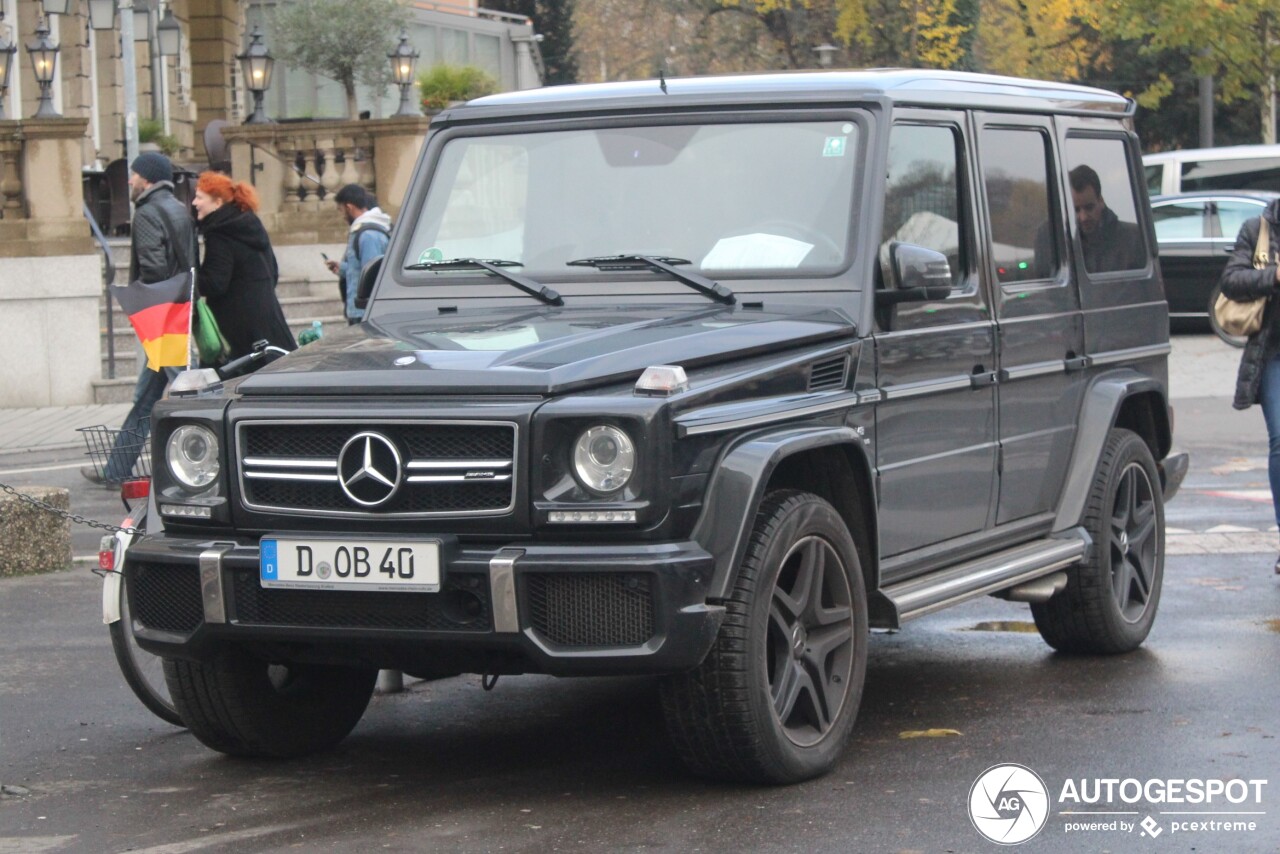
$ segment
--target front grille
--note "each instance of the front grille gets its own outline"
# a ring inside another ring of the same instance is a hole
[[[133,617],[145,628],[187,634],[198,628],[203,619],[203,606],[198,571],[194,566],[178,566],[135,562],[129,564],[126,581],[130,592]]]
[[[340,516],[394,516],[402,518],[505,513],[514,508],[516,483],[516,427],[512,423],[403,421],[376,423],[348,421],[309,423],[258,422],[241,422],[237,431],[239,469],[244,506],[248,509]],[[339,482],[339,454],[349,439],[361,432],[374,432],[388,439],[400,455],[402,483],[392,498],[373,507],[363,505],[349,497]]]
[[[439,593],[379,592],[359,592],[263,588],[255,570],[232,572],[233,599],[231,621],[248,625],[397,630],[462,631],[482,632],[490,630],[491,622],[488,585],[480,575],[457,575],[448,580]]]
[[[641,574],[587,573],[533,573],[525,575],[531,627],[551,643],[566,646],[637,646],[646,642],[654,635],[654,609],[649,576]]]

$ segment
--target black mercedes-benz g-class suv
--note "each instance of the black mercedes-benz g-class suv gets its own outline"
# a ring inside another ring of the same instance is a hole
[[[829,770],[847,742],[861,698],[870,629],[897,629],[907,620],[984,593],[1028,602],[1044,640],[1062,652],[1122,653],[1143,643],[1158,610],[1164,554],[1164,506],[1186,474],[1186,455],[1172,454],[1167,384],[1168,322],[1129,100],[1100,90],[988,76],[892,69],[558,87],[483,98],[434,118],[386,256],[362,281],[368,317],[238,381],[214,385],[188,374],[155,412],[151,530],[127,555],[126,579],[138,641],[165,658],[169,689],[191,732],[227,754],[293,756],[334,745],[358,723],[381,667],[421,674],[660,674],[662,704],[676,750],[696,773],[751,781],[794,782]]]

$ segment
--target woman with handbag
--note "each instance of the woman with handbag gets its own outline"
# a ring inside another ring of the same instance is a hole
[[[1280,329],[1280,312],[1272,296],[1280,292],[1280,271],[1276,259],[1277,238],[1280,234],[1280,199],[1275,199],[1267,206],[1261,216],[1247,220],[1242,226],[1220,282],[1221,293],[1236,304],[1254,303],[1261,311],[1259,317],[1240,331],[1248,335],[1239,370],[1233,407],[1244,410],[1255,403],[1261,403],[1269,438],[1269,480],[1277,522],[1280,527]],[[1280,557],[1273,568],[1280,575]]]
[[[228,346],[222,358],[231,360],[249,353],[255,341],[264,339],[273,345],[291,351],[298,348],[275,292],[279,269],[266,230],[256,214],[258,199],[253,187],[216,172],[206,172],[199,175],[193,204],[197,219],[197,228],[204,238],[206,249],[197,274],[197,288],[207,303]]]

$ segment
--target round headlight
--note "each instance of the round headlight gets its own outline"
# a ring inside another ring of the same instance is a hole
[[[196,425],[184,425],[175,430],[170,436],[167,443],[167,460],[170,471],[181,484],[193,489],[201,489],[208,486],[217,478],[220,469],[218,440],[215,434],[207,428]]]
[[[574,465],[577,476],[581,483],[593,492],[602,493],[616,492],[627,484],[635,468],[635,451],[633,443],[625,432],[613,426],[599,425],[590,428],[579,436],[574,449]]]

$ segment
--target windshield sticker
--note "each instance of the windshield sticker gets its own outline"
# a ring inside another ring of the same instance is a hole
[[[832,136],[826,138],[823,150],[823,157],[843,157],[846,149],[847,138],[842,136]]]
[[[417,263],[437,262],[443,260],[443,253],[438,247],[431,247],[422,251],[418,258]]]

